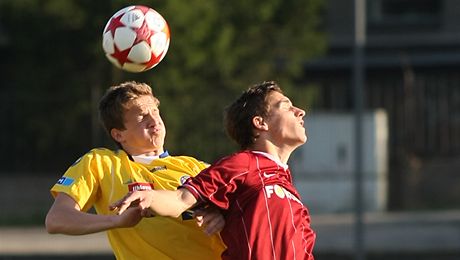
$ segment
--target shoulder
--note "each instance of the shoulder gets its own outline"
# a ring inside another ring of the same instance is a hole
[[[90,150],[86,155],[91,156],[101,156],[120,157],[128,157],[127,153],[121,149],[113,150],[106,148],[94,148]]]
[[[246,162],[251,160],[254,156],[250,151],[244,150],[246,151],[239,151],[227,156],[219,160],[221,161],[235,161]]]
[[[248,168],[250,164],[250,163],[254,157],[249,151],[240,151],[224,157],[218,160],[213,166],[220,166],[232,168]]]
[[[161,165],[171,170],[187,173],[192,176],[197,174],[204,169],[209,167],[209,164],[190,156],[166,156],[168,157],[161,158],[153,161],[152,164],[155,165]]]
[[[202,161],[190,156],[167,156],[169,157],[160,158],[160,160],[167,161],[168,161],[175,164],[181,164],[193,166],[198,165],[202,165],[209,166],[209,164],[203,161]]]
[[[169,159],[176,160],[185,162],[194,163],[204,163],[204,162],[198,159],[191,156],[186,156],[184,155],[174,156],[175,155],[171,156],[165,157],[165,159],[171,158]]]
[[[95,147],[97,148],[93,148],[86,153],[85,155],[96,154],[114,154],[118,153],[119,150],[112,150],[107,148],[101,147]]]
[[[122,150],[113,150],[105,148],[93,148],[85,154],[80,157],[74,164],[74,165],[83,161],[86,161],[87,163],[103,161],[107,160],[112,161],[120,159],[125,158],[129,159],[127,154]]]

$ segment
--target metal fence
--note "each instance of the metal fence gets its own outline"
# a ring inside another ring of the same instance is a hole
[[[460,156],[460,76],[458,69],[425,67],[415,69],[403,66],[399,69],[391,68],[368,69],[366,73],[364,107],[369,110],[381,108],[386,110],[389,122],[389,142],[388,146],[389,156],[389,188],[388,209],[393,210],[413,208],[449,207],[460,202],[460,192],[447,191],[447,185],[460,185],[455,178],[458,165],[457,161]],[[353,111],[353,96],[351,82],[351,71],[341,70],[316,71],[307,75],[308,81],[317,87],[314,109],[338,111]],[[442,191],[438,199],[427,198],[423,195],[426,191],[435,192]],[[437,168],[441,159],[443,172],[434,172]],[[432,181],[436,173],[436,184]]]
[[[388,70],[368,71],[366,75],[365,94],[365,109],[371,109],[382,108],[386,110],[389,116],[390,136],[390,154],[395,154],[398,150],[425,158],[443,156],[453,156],[460,155],[460,74],[456,71],[451,69],[421,70],[403,69],[401,70]],[[319,94],[315,102],[315,107],[321,109],[346,111],[351,110],[353,106],[351,81],[350,77],[351,73],[337,71],[332,73],[332,77],[326,73],[318,73],[307,77],[309,81],[318,87]]]

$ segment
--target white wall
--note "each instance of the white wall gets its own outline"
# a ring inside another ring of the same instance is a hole
[[[291,157],[289,162],[296,186],[301,194],[303,202],[307,204],[312,214],[318,213],[349,212],[353,211],[354,203],[355,136],[354,114],[349,113],[313,113],[305,118],[308,138],[307,143],[296,150]],[[388,158],[387,154],[388,130],[387,115],[382,109],[377,111],[367,112],[363,115],[363,180],[365,211],[381,211],[386,209],[387,195],[387,184]]]

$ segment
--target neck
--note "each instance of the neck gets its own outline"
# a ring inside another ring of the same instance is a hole
[[[125,152],[132,156],[137,156],[141,155],[148,156],[158,156],[165,152],[163,148],[152,150],[154,151],[131,151],[127,149],[124,148]]]
[[[272,144],[273,143],[267,142],[263,142],[265,143],[257,143],[253,145],[250,149],[251,150],[264,152],[269,154],[273,156],[278,159],[280,159],[278,160],[286,165],[288,161],[291,154],[295,148],[290,147],[288,146],[284,146],[280,147]]]

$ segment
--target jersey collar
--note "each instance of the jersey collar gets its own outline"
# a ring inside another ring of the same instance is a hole
[[[169,156],[169,152],[166,150],[161,154],[160,153],[159,158],[164,158]]]
[[[280,161],[279,159],[272,155],[268,153],[259,151],[251,151],[252,153],[259,154],[266,157],[271,160],[278,164],[280,166],[284,168],[284,169],[288,169],[288,165]]]
[[[166,150],[156,158],[165,158],[169,156],[169,152]],[[123,150],[128,156],[131,161],[135,161],[132,155],[128,154],[127,152]]]

